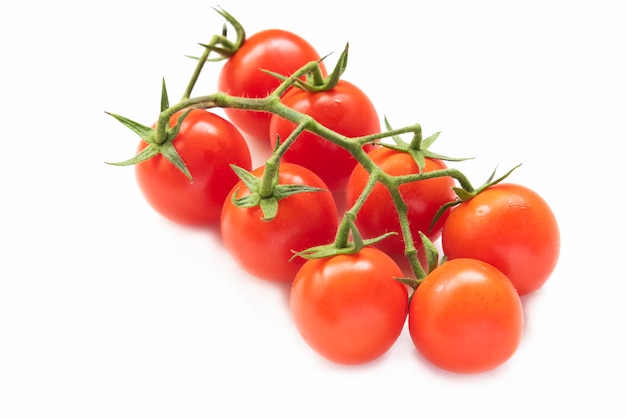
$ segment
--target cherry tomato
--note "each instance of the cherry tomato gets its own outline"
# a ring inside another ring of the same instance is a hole
[[[308,260],[298,272],[293,282],[290,297],[290,307],[297,329],[312,349],[326,359],[341,364],[353,365],[367,363],[383,355],[390,348],[400,335],[406,320],[408,301],[407,287],[397,281],[393,277],[402,277],[402,272],[396,263],[389,256],[377,249],[365,246],[359,253]]]
[[[499,183],[487,189],[471,199],[462,203],[452,210],[444,225],[442,236],[442,249],[449,259],[465,257],[477,258],[491,264],[503,272],[513,283],[520,295],[528,294],[540,288],[548,279],[556,266],[560,250],[560,234],[555,216],[545,200],[532,190],[524,186],[510,183]]]
[[[281,80],[260,70],[268,70],[284,76],[288,76],[309,62],[319,60],[320,56],[314,48],[307,41],[295,34],[288,31],[276,29],[269,29],[257,33],[246,39],[241,47],[224,64],[218,78],[218,90],[233,96],[256,98],[265,97],[280,84]],[[255,138],[268,140],[270,113],[251,111],[229,108],[224,108],[226,115],[238,128]],[[325,67],[321,62],[320,67],[325,75]]]
[[[309,115],[326,127],[338,133],[350,138],[380,133],[380,120],[374,105],[363,91],[354,85],[341,79],[336,86],[330,90],[318,92],[308,92],[298,88],[291,88],[281,99],[284,104],[301,113]],[[301,133],[284,155],[283,160],[307,167],[320,176],[332,190],[344,189],[348,179],[357,162],[348,151],[313,133],[306,131]],[[297,125],[277,115],[272,115],[270,122],[270,140],[273,149],[278,138],[285,140]],[[363,147],[368,152],[373,147],[368,144]]]
[[[410,182],[399,186],[400,193],[408,208],[408,217],[413,239],[418,250],[422,247],[418,232],[422,231],[433,242],[440,236],[444,221],[448,215],[448,211],[441,217],[429,232],[429,227],[435,215],[442,205],[455,199],[455,195],[453,189],[454,181],[450,176]],[[398,216],[390,194],[384,185],[377,183],[359,212],[355,223],[364,238],[370,238],[381,235],[387,232],[394,231],[398,233],[379,242],[375,246],[390,254],[403,254],[405,247],[401,232]],[[368,153],[373,161],[386,173],[396,176],[414,174],[419,172],[418,166],[410,154],[384,147],[378,147]],[[354,169],[349,179],[346,194],[348,207],[352,206],[358,199],[368,180],[368,172],[359,164]],[[423,171],[427,172],[447,168],[441,160],[426,158]]]
[[[260,278],[272,281],[291,281],[305,260],[299,256],[292,259],[294,253],[314,246],[328,244],[334,240],[338,225],[338,214],[334,198],[329,191],[303,192],[279,200],[277,216],[271,221],[263,221],[261,207],[244,208],[235,206],[230,200],[235,192],[238,198],[251,194],[241,180],[233,188],[224,205],[221,220],[221,234],[225,247],[240,266],[249,273]],[[320,178],[308,169],[294,164],[282,163],[279,169],[279,184],[291,184],[306,185],[327,190],[328,188]],[[260,179],[265,171],[265,165],[251,172]]]
[[[524,320],[523,309],[520,298],[512,284],[504,274],[494,267],[480,260],[460,258],[446,262],[430,273],[415,291],[411,299],[408,312],[408,327],[411,338],[418,351],[429,361],[440,368],[457,373],[477,373],[494,369],[508,360],[517,351],[523,332]]]
[[[251,154],[243,136],[232,123],[217,115],[205,110],[197,109],[191,111],[183,121],[178,134],[174,140],[173,144],[193,178],[193,183],[177,168],[161,154],[135,165],[136,180],[145,199],[158,213],[174,222],[187,225],[205,225],[214,223],[219,220],[224,200],[238,178],[229,165],[234,164],[247,170],[251,169]],[[170,118],[170,125],[175,127],[180,111]],[[142,140],[138,147],[138,152],[142,151],[148,144]]]

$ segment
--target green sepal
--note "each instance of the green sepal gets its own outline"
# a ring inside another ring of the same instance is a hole
[[[161,100],[160,107],[160,111],[162,112],[168,109],[169,107],[169,100],[167,91],[166,86],[165,80],[163,77],[162,82]]]
[[[163,144],[161,144],[159,150],[162,155],[178,169],[188,178],[190,182],[194,182],[192,176],[178,152],[171,141],[168,141]]]
[[[127,118],[123,116],[108,112],[104,112],[107,114],[115,118],[125,126],[137,134],[143,141],[149,143],[147,144],[155,143],[154,137],[155,135],[155,130],[152,128],[136,122]]]
[[[227,59],[233,55],[235,51],[232,49],[224,47],[219,47],[214,45],[208,44],[201,43],[197,44],[204,48],[216,53],[219,56],[215,58],[207,58],[207,62],[216,62],[221,61]],[[187,57],[193,59],[197,60],[201,58],[199,57],[187,55]]]
[[[184,120],[187,116],[192,110],[193,109],[188,109],[184,112],[178,117],[176,125],[172,128],[167,129],[167,137],[165,142],[173,142],[179,132],[181,127]]]
[[[265,222],[268,222],[272,220],[276,217],[278,210],[278,201],[274,196],[260,199],[260,203],[259,206],[261,209],[263,216],[261,220]]]
[[[466,201],[472,198],[476,195],[475,191],[470,192],[463,189],[464,188],[456,187],[452,187],[452,191],[453,190],[460,201]]]
[[[462,202],[459,198],[455,200],[447,203],[441,206],[435,214],[431,222],[429,227],[429,231],[431,231],[435,224],[447,210],[455,206],[456,206]]]
[[[328,190],[321,188],[314,187],[305,185],[289,184],[279,184],[274,187],[273,194],[274,197],[279,200],[299,193],[314,192],[328,192]]]
[[[233,169],[239,178],[250,191],[258,190],[260,186],[260,182],[261,180],[248,171],[240,167],[233,164],[230,164],[231,169]]]
[[[117,166],[125,166],[134,165],[140,163],[149,159],[159,154],[160,152],[159,147],[154,144],[150,144],[140,152],[133,157],[127,160],[119,162],[107,162],[106,164]]]
[[[260,198],[258,194],[253,194],[247,195],[243,197],[237,197],[238,189],[236,189],[231,198],[231,203],[238,207],[244,208],[248,208],[255,207],[260,205]]]
[[[496,173],[497,167],[494,170],[486,183],[477,190],[482,190],[487,188],[498,183],[499,183],[505,179],[515,170],[521,166],[521,163],[520,163],[501,176],[495,180],[492,179],[494,178]]]
[[[419,231],[419,233],[424,251],[425,251],[427,262],[427,274],[431,272],[438,267],[439,263],[439,254],[437,249],[433,243],[423,232]]]
[[[238,193],[238,189],[235,190],[231,197],[231,203],[237,207],[248,208],[259,206],[261,198],[258,193],[260,186],[261,180],[248,171],[240,167],[230,163],[231,168],[251,193],[243,197],[237,197]]]
[[[438,138],[441,132],[442,131],[440,131],[433,134],[427,138],[422,140],[422,147],[426,149],[428,149]]]

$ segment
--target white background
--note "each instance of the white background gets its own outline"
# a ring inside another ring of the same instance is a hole
[[[111,111],[151,125],[158,113],[161,77],[165,77],[173,100],[181,95],[195,64],[184,55],[197,55],[224,22],[206,1],[59,2],[11,2],[0,6],[1,63],[0,68],[0,197],[0,417],[222,417],[269,414],[280,417],[377,415],[447,417],[626,416],[623,394],[624,362],[624,243],[622,150],[626,104],[623,9],[620,1],[498,1],[364,2],[222,1],[219,5],[238,17],[250,34],[272,26],[295,31],[310,41],[324,55],[351,45],[350,60],[344,78],[361,86],[395,127],[420,122],[426,134],[443,131],[434,151],[476,159],[459,165],[477,185],[498,165],[502,171],[522,162],[510,179],[536,189],[551,205],[561,226],[562,252],[557,269],[543,289],[524,299],[527,325],[521,347],[510,361],[490,373],[468,376],[453,375],[429,366],[414,350],[406,331],[384,357],[367,366],[347,368],[330,364],[306,347],[290,321],[286,289],[245,275],[222,248],[217,228],[189,230],[170,223],[153,212],[140,197],[132,170],[104,164],[132,156],[139,138],[103,112]],[[220,64],[211,65],[204,72],[194,94],[213,94]]]

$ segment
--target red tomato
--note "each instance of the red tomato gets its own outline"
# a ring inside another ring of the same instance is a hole
[[[364,92],[354,85],[341,79],[333,89],[320,92],[308,92],[298,88],[291,88],[281,99],[284,104],[301,113],[309,115],[322,125],[342,135],[351,138],[373,134],[380,132],[380,119],[373,104]],[[333,191],[345,188],[349,175],[358,162],[348,151],[311,132],[302,132],[284,155],[283,160],[307,167],[320,176]],[[278,137],[285,141],[297,125],[277,115],[271,116],[269,132],[272,149],[274,148]],[[370,144],[363,147],[367,151],[373,148]]]
[[[295,324],[303,338],[318,354],[333,362],[351,365],[367,363],[383,355],[390,348],[400,335],[406,320],[408,301],[408,292],[406,287],[393,278],[402,276],[402,272],[398,266],[388,255],[374,248],[366,247],[357,253],[308,260],[298,272],[292,286],[290,297],[290,307]]]
[[[447,216],[448,212],[443,215],[429,232],[430,225],[435,215],[442,205],[456,199],[452,188],[455,184],[451,176],[437,178],[412,182],[401,185],[399,191],[408,208],[408,217],[413,239],[418,252],[421,247],[421,240],[417,231],[424,232],[433,242],[440,236],[444,221]],[[371,238],[394,230],[398,235],[391,236],[377,243],[377,247],[390,254],[402,254],[405,250],[397,213],[390,194],[385,186],[379,183],[374,188],[359,212],[355,222],[359,230],[364,238]],[[377,147],[369,153],[372,159],[385,173],[396,176],[414,174],[419,172],[418,166],[410,154],[384,147]],[[354,168],[348,183],[346,194],[348,208],[356,202],[368,181],[369,175],[363,167],[359,165]],[[447,168],[441,160],[426,158],[423,171],[427,172]]]
[[[244,41],[243,45],[224,64],[218,78],[218,90],[233,96],[255,98],[265,97],[281,83],[279,79],[260,70],[266,70],[274,72],[284,76],[288,76],[309,62],[319,60],[320,56],[317,52],[307,41],[291,32],[277,29],[271,29],[256,33]],[[229,119],[239,128],[253,137],[268,140],[270,113],[251,111],[229,108],[223,109]],[[320,64],[320,68],[325,72],[324,64]]]
[[[251,169],[251,155],[247,144],[242,135],[233,124],[217,115],[205,110],[196,109],[191,111],[184,120],[173,144],[193,178],[193,183],[177,168],[161,154],[135,165],[136,180],[145,199],[158,213],[174,222],[187,225],[207,225],[218,221],[225,198],[238,179],[229,164],[234,164],[247,170]],[[181,112],[177,112],[170,120],[170,125],[174,127]],[[146,148],[147,142],[141,141],[138,147],[138,152]]]
[[[432,271],[418,287],[411,298],[408,313],[408,329],[414,345],[425,358],[435,365],[446,370],[458,373],[478,373],[493,369],[504,363],[516,352],[522,337],[524,322],[523,308],[518,294],[507,277],[494,267],[480,260],[460,258],[446,262]]]
[[[499,183],[480,193],[475,197],[462,203],[453,209],[445,223],[442,235],[442,249],[449,259],[465,257],[476,258],[491,264],[503,272],[513,283],[520,295],[532,292],[540,288],[548,280],[556,265],[560,250],[560,235],[556,219],[548,204],[534,191],[524,186],[508,183]]]
[[[272,281],[291,281],[305,260],[299,256],[290,261],[296,251],[301,251],[311,247],[330,243],[334,240],[338,225],[338,213],[332,193],[323,191],[299,193],[279,200],[277,216],[271,221],[263,221],[261,207],[245,208],[237,207],[230,201],[234,192],[238,198],[251,194],[241,180],[233,188],[224,205],[221,220],[221,234],[225,247],[241,267],[249,273],[260,278]],[[282,163],[279,170],[279,183],[304,185],[329,190],[321,179],[308,169],[292,164]],[[260,179],[266,167],[262,166],[251,172]]]

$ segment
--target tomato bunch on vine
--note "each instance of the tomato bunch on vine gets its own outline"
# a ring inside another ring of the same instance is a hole
[[[248,36],[240,22],[223,9],[215,9],[225,20],[224,29],[203,46],[203,52],[181,100],[171,105],[164,80],[162,86],[160,113],[152,125],[144,125],[120,115],[108,113],[141,137],[135,157],[112,165],[134,166],[139,190],[154,210],[173,222],[198,227],[218,225],[224,247],[242,269],[258,279],[290,283],[290,313],[300,334],[313,350],[331,362],[348,365],[364,364],[380,357],[399,339],[405,326],[416,349],[434,365],[456,373],[479,373],[498,367],[515,354],[525,329],[522,296],[539,290],[550,277],[559,259],[560,239],[557,221],[547,202],[529,187],[507,180],[517,166],[497,177],[495,172],[477,188],[454,164],[465,160],[439,154],[432,149],[440,133],[424,137],[420,123],[395,129],[378,111],[363,89],[343,78],[348,62],[348,44],[331,67],[309,42],[292,32],[272,28]],[[212,94],[192,96],[205,64],[222,61],[223,65]],[[269,144],[271,151],[263,165],[253,168],[249,140]],[[219,116],[214,110],[223,108],[225,116]],[[434,243],[441,238],[440,250]]]

